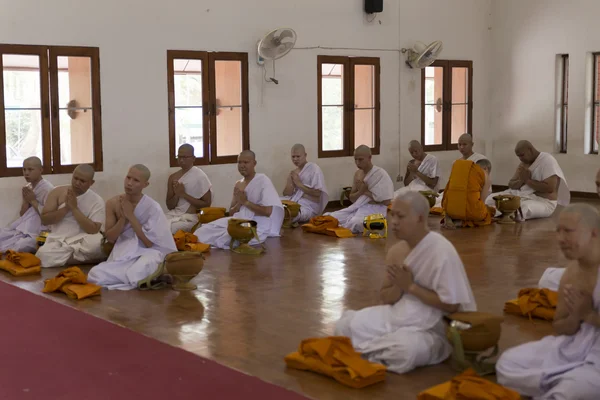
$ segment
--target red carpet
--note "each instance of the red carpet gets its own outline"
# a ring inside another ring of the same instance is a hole
[[[3,342],[0,349],[0,399],[18,400],[23,399],[85,400],[154,399],[270,399],[285,400],[306,399],[300,395],[236,371],[177,348],[165,344],[15,287],[0,281],[0,304],[4,304],[0,317]]]

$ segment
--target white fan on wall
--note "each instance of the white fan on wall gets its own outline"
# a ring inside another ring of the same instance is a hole
[[[404,48],[400,50],[403,53],[408,53],[406,64],[411,68],[424,68],[432,64],[437,59],[443,48],[443,43],[440,41],[436,41],[428,45],[418,42],[415,45],[413,49],[408,49]]]
[[[279,59],[285,56],[294,48],[297,38],[296,32],[290,28],[280,28],[270,32],[259,41],[257,47],[257,63],[264,68],[265,60],[271,60],[273,63],[273,76],[268,80],[266,78],[266,68],[265,71],[265,80],[268,82],[272,82],[278,85],[278,81],[275,77],[275,60]]]

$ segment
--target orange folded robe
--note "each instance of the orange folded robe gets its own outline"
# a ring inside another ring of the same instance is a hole
[[[41,270],[41,260],[34,255],[29,253],[24,253],[8,250],[5,254],[0,253],[0,269],[4,270],[10,273],[14,276],[26,276],[40,274]]]
[[[302,370],[308,370],[332,377],[339,382],[353,388],[362,388],[385,380],[386,367],[379,364],[372,363],[362,358],[353,348],[350,339],[346,337],[328,337],[324,338],[312,338],[301,341],[298,352],[291,353],[285,357],[286,365],[291,368]]]
[[[491,224],[491,215],[488,208],[481,197],[481,192],[486,180],[485,173],[480,166],[468,160],[456,160],[453,166],[450,177],[443,194],[442,207],[445,215],[448,215],[451,219],[463,220],[463,226],[468,227],[487,225]]]
[[[474,370],[468,369],[450,381],[433,387],[421,393],[417,396],[417,400],[518,400],[522,398],[518,393],[514,391],[492,382],[478,376]]]
[[[47,293],[60,291],[66,294],[70,298],[80,300],[89,297],[100,295],[102,287],[91,283],[87,283],[87,277],[81,270],[79,267],[69,267],[59,273],[56,277],[45,280],[45,285],[42,292]]]
[[[348,238],[356,236],[348,228],[339,227],[339,221],[335,217],[329,216],[318,216],[310,219],[309,223],[302,225],[303,232],[322,234],[335,237],[342,238]]]
[[[180,230],[173,235],[178,251],[194,251],[203,253],[204,252],[208,252],[210,249],[210,245],[199,242],[197,237],[191,233]]]
[[[541,289],[535,288],[526,288],[519,290],[518,298],[509,301],[505,303],[504,312],[532,318],[532,317],[547,320],[553,322],[558,301],[558,292],[545,288]]]
[[[225,208],[215,207],[206,207],[201,209],[198,215],[199,222],[204,224],[209,223],[221,218],[225,217],[227,211]]]

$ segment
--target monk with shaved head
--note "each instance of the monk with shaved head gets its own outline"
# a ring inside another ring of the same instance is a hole
[[[474,142],[471,134],[465,133],[460,136],[458,140],[458,149],[461,154],[461,159],[476,162],[482,159],[487,159],[487,157],[482,154],[477,153],[473,151]]]
[[[23,161],[23,175],[27,183],[21,190],[22,201],[18,219],[5,228],[0,228],[0,252],[11,250],[19,252],[27,252],[34,253],[37,249],[36,239],[40,232],[45,229],[41,222],[40,214],[43,208],[49,193],[55,187],[42,176],[43,168],[41,160],[37,157],[29,157]]]
[[[425,152],[420,142],[413,140],[409,143],[409,151],[412,157],[408,164],[404,178],[404,187],[397,190],[393,195],[396,196],[412,191],[431,191],[438,192],[439,174],[439,164],[438,159],[434,156]],[[401,180],[402,176],[398,175],[397,181]]]
[[[245,149],[238,157],[238,170],[242,178],[235,184],[229,212],[229,218],[222,218],[202,226],[194,232],[200,242],[219,248],[226,249],[230,248],[231,238],[227,231],[229,221],[231,218],[253,220],[257,222],[256,232],[259,239],[254,239],[248,244],[255,245],[263,242],[269,237],[279,236],[284,216],[284,209],[278,194],[271,181],[265,174],[257,173],[255,169],[257,164],[255,152]]]
[[[385,215],[387,208],[393,197],[393,184],[388,172],[377,166],[373,165],[372,158],[371,149],[365,145],[358,146],[354,153],[354,157],[355,163],[358,169],[354,174],[353,185],[349,197],[350,200],[353,204],[346,208],[332,213],[324,214],[330,215],[339,221],[339,225],[350,230],[355,233],[361,233],[364,229],[363,222],[365,217],[372,214],[381,214]]]
[[[587,400],[597,399],[600,392],[600,306],[600,282],[598,278],[598,272],[600,268],[600,215],[597,209],[587,204],[574,204],[564,209],[560,215],[557,228],[558,243],[568,263],[558,289],[558,303],[553,323],[555,335],[545,337],[541,340],[524,344],[511,349],[502,354],[496,366],[498,382],[526,396],[530,396],[536,399],[574,399]]]
[[[181,169],[173,174],[168,178],[166,203],[168,211],[166,215],[171,225],[171,230],[173,234],[179,230],[188,231],[198,222],[198,211],[203,208],[211,206],[212,200],[211,183],[207,175],[199,168],[194,165],[196,160],[193,146],[189,144],[183,144],[178,148],[177,161]]]
[[[300,204],[300,212],[292,222],[307,222],[313,217],[322,214],[327,204],[329,199],[323,173],[321,169],[317,164],[307,161],[307,154],[303,144],[295,144],[291,149],[291,159],[296,168],[289,173],[283,193],[282,199]]]
[[[92,166],[85,164],[81,164],[75,168],[70,185],[56,187],[49,195],[41,214],[41,220],[43,224],[48,226],[51,232],[47,238],[45,243],[36,253],[42,263],[42,267],[58,267],[70,264],[93,263],[105,258],[100,248],[102,236],[100,232],[105,220],[105,201],[90,188],[94,183],[94,176],[95,172]]]
[[[567,206],[570,201],[570,192],[564,174],[557,161],[551,154],[538,151],[528,140],[520,140],[515,147],[515,153],[521,162],[508,184],[510,190],[490,195],[485,202],[488,206],[495,207],[494,196],[501,195],[514,195],[521,197],[521,207],[524,220],[550,217],[558,205]]]
[[[124,180],[124,193],[108,200],[106,208],[106,239],[114,245],[107,261],[99,264],[90,270],[88,280],[93,283],[112,289],[127,290],[137,288],[145,289],[158,287],[170,282],[170,276],[164,273],[162,262],[167,254],[178,251],[171,233],[170,225],[159,204],[148,196],[143,193],[144,188],[149,187],[151,174],[148,168],[141,164],[136,164],[130,168]]]
[[[444,315],[459,311],[476,311],[476,306],[472,291],[461,260],[453,245],[439,233],[429,231],[427,223],[429,211],[428,201],[419,192],[407,192],[395,198],[388,214],[388,223],[392,236],[388,238],[400,241],[389,250],[383,273],[383,283],[379,293],[383,305],[365,308],[359,311],[346,311],[336,325],[335,334],[350,337],[354,348],[370,361],[386,365],[390,371],[402,374],[410,371],[417,367],[441,363],[451,354],[452,349],[445,335]]]

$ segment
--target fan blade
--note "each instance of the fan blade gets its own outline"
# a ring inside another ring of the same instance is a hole
[[[290,38],[294,38],[294,36],[295,36],[291,30],[290,30],[287,29],[282,32],[281,33],[278,38],[281,42],[283,39]]]

